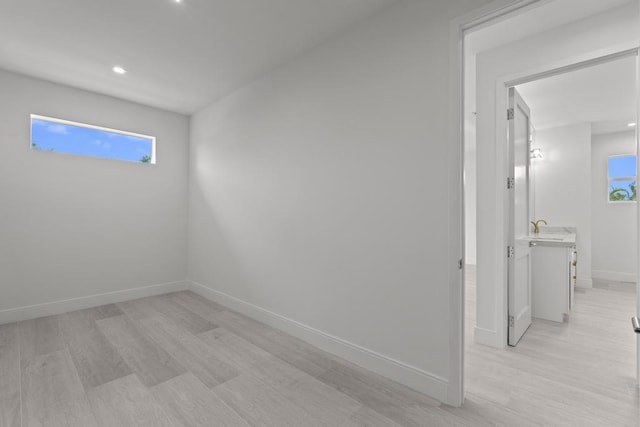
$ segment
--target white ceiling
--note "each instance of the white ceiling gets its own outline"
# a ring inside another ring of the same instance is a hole
[[[594,122],[594,133],[628,130],[627,123],[635,121],[636,103],[636,57],[633,56],[532,82],[517,86],[517,89],[531,109],[532,123],[539,130],[577,123]]]
[[[398,0],[182,0],[182,4],[171,0],[120,0],[98,1],[63,0],[0,0],[0,68],[81,88],[189,115],[326,39]],[[110,69],[118,63],[129,71],[124,77],[114,74]]]

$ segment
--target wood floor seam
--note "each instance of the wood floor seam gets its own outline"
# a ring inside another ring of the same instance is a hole
[[[418,392],[316,348],[307,343],[188,291],[183,291],[15,323],[6,330],[13,349],[0,358],[0,374],[9,362],[19,373],[7,376],[17,382],[17,394],[0,401],[4,408],[18,408],[12,425],[81,426],[219,426],[223,427],[272,426],[373,427],[478,426],[499,425],[523,427],[544,425],[575,426],[637,426],[640,421],[638,390],[633,379],[635,342],[629,335],[628,319],[620,314],[634,308],[635,298],[623,284],[610,283],[590,291],[576,291],[576,303],[568,324],[535,321],[516,348],[499,350],[473,344],[475,289],[472,275],[468,275],[466,296],[465,403],[459,408],[447,406]]]

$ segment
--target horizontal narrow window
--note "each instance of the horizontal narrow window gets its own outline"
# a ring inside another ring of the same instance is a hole
[[[155,137],[79,123],[31,114],[31,150],[55,152],[135,162],[155,164]]]

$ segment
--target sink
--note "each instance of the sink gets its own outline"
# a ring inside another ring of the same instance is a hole
[[[534,236],[534,240],[546,240],[557,241],[561,241],[565,240],[565,237],[552,236],[542,235],[537,235],[539,236]]]

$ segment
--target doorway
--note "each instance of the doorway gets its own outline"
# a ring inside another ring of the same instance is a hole
[[[513,307],[513,292],[524,294],[514,301],[527,301],[529,296],[533,304],[532,317],[554,321],[569,321],[575,288],[583,292],[593,288],[593,276],[598,286],[604,283],[627,283],[628,289],[636,282],[637,260],[637,217],[636,194],[637,183],[636,128],[636,93],[635,89],[637,50],[632,50],[572,66],[557,73],[547,73],[540,78],[515,85],[511,88],[531,110],[532,123],[527,153],[530,164],[518,166],[530,173],[522,174],[529,182],[526,187],[517,183],[512,193],[530,191],[531,197],[515,197],[515,201],[526,199],[529,209],[520,211],[518,224],[526,224],[526,230],[516,233],[515,242],[529,243],[533,263],[519,268],[513,261],[508,265],[517,271],[532,266],[531,276],[509,277],[509,316],[520,313],[521,307]],[[509,345],[515,345],[519,336],[513,338],[511,325],[509,331]],[[540,233],[533,234],[533,223],[542,223]],[[528,324],[515,318],[515,326],[525,329]]]
[[[480,249],[470,259],[476,261],[475,275],[496,286],[489,291],[473,289],[468,292],[467,306],[473,305],[471,316],[475,317],[474,323],[468,325],[467,341],[479,343],[503,350],[507,347],[508,326],[507,259],[507,236],[509,231],[508,218],[507,189],[508,183],[500,177],[508,178],[508,160],[506,147],[506,135],[500,134],[501,125],[506,126],[504,118],[497,116],[508,109],[508,98],[506,94],[508,87],[524,85],[549,74],[550,70],[566,72],[577,64],[592,61],[637,47],[637,40],[621,40],[617,43],[606,46],[593,46],[594,37],[589,38],[588,25],[583,21],[568,25],[557,31],[568,33],[567,29],[570,25],[575,38],[570,41],[553,38],[551,29],[533,39],[523,41],[518,48],[507,46],[502,48],[502,53],[509,52],[512,56],[506,59],[500,58],[497,49],[478,55],[471,67],[465,62],[465,69],[472,68],[477,83],[473,109],[465,109],[464,123],[474,122],[472,132],[466,125],[464,131],[466,139],[472,133],[473,139],[480,141],[491,141],[492,146],[477,145],[475,151],[466,157],[477,159],[474,166],[478,169],[469,173],[469,169],[465,163],[465,185],[469,182],[468,177],[475,173],[477,177],[477,199],[469,204],[469,196],[465,198],[467,210],[474,203],[478,208],[477,221],[471,225],[467,222],[466,230],[478,230],[476,246]],[[611,18],[617,13],[605,11],[593,17],[592,24],[608,22],[601,14]],[[637,10],[637,3],[629,2],[619,7]],[[539,45],[546,37],[548,42],[554,40],[554,45]],[[539,218],[534,201],[532,217]],[[628,324],[624,333],[628,338],[630,332]],[[633,132],[633,143],[637,145],[637,138]],[[628,317],[625,312],[624,322],[628,323]],[[532,119],[535,127],[535,111]],[[573,42],[584,40],[584,44]],[[632,309],[635,313],[635,300]],[[494,208],[482,210],[487,206]],[[472,266],[468,271],[474,273]]]

